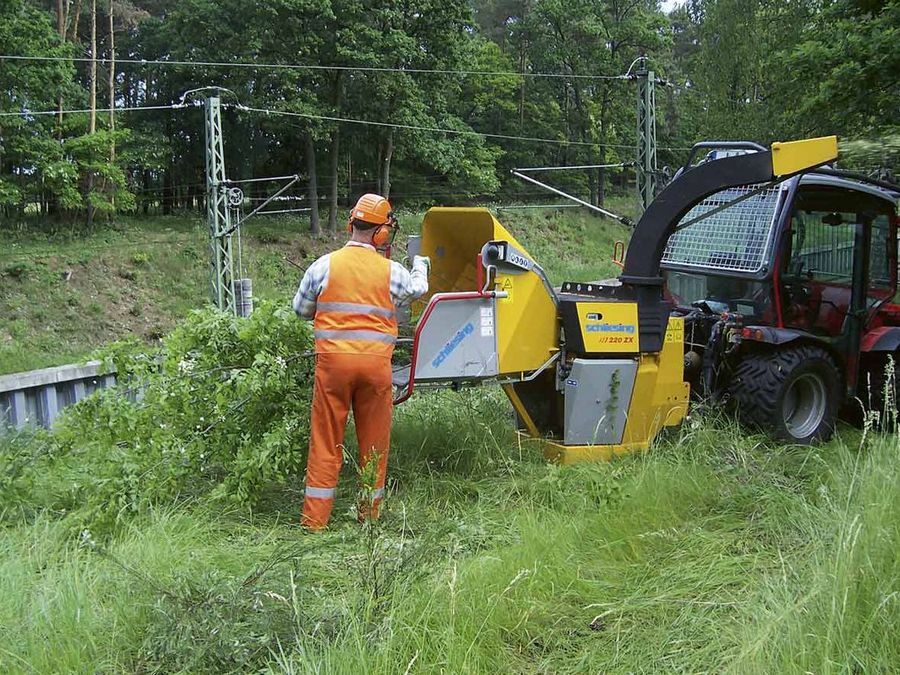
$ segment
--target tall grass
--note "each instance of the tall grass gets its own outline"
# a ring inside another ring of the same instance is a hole
[[[333,529],[322,536],[306,536],[296,526],[300,490],[289,489],[254,513],[232,513],[202,504],[173,505],[134,522],[108,541],[94,542],[89,533],[73,538],[49,514],[29,522],[8,522],[0,534],[0,672],[244,672],[266,668],[273,672],[656,672],[668,670],[754,672],[889,672],[900,659],[900,641],[897,637],[900,525],[900,451],[894,436],[873,435],[861,449],[852,432],[821,448],[774,447],[724,421],[689,422],[649,453],[612,462],[561,467],[544,464],[537,447],[519,443],[507,432],[507,412],[496,392],[478,390],[421,396],[398,418],[391,499],[386,517],[372,531],[357,526],[352,515],[352,476],[345,476]]]
[[[797,560],[792,556],[778,573],[769,576],[757,595],[739,662],[758,672],[785,670],[808,672],[892,672],[900,665],[900,641],[895,631],[900,622],[900,562],[896,551],[900,550],[900,445],[895,437],[879,438],[866,452],[859,453],[840,445],[815,492],[792,511],[794,526],[805,541],[804,555]]]
[[[337,638],[325,642],[302,635],[292,651],[281,652],[273,669],[288,672],[655,672],[671,670],[757,672],[887,672],[900,662],[900,641],[891,629],[897,625],[899,480],[896,440],[881,437],[864,453],[839,441],[824,449],[775,448],[720,426],[688,432],[655,454],[611,464],[546,469],[478,493],[478,499],[505,511],[509,533],[501,545],[461,559],[448,553],[427,580],[396,586],[382,621],[374,624],[351,616]]]

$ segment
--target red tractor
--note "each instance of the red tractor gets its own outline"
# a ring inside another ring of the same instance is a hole
[[[685,377],[698,397],[732,402],[743,420],[788,442],[805,444],[829,438],[840,415],[859,418],[864,407],[890,416],[895,406],[893,382],[884,379],[900,353],[900,305],[894,302],[897,289],[897,209],[900,186],[824,166],[782,180],[728,187],[700,201],[669,230],[659,264],[665,284],[664,296],[685,319]],[[707,142],[693,147],[691,159],[702,149],[710,152],[694,167],[690,159],[666,191],[698,181],[715,167],[746,165],[767,149],[755,144]],[[641,244],[632,239],[630,250]]]

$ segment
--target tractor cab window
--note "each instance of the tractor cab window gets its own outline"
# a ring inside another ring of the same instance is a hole
[[[775,319],[770,282],[738,277],[710,274],[699,274],[665,269],[664,273],[667,297],[678,307],[685,308],[696,307],[712,313],[732,312],[741,314],[747,320],[773,324]]]
[[[788,230],[783,239],[784,251],[781,275],[781,294],[785,325],[825,336],[837,336],[845,332],[850,308],[854,283],[865,284],[869,308],[888,298],[892,284],[891,269],[894,256],[890,248],[891,221],[888,203],[855,190],[816,185],[801,185],[791,210]],[[871,232],[868,250],[867,279],[854,280],[855,262],[862,252],[859,248],[863,230],[866,226]]]
[[[877,297],[890,295],[892,285],[893,253],[896,249],[896,240],[891,235],[891,218],[886,212],[876,216],[872,223],[872,232],[870,245],[869,266],[869,293]]]
[[[726,189],[709,196],[690,210],[681,220],[677,230],[669,239],[662,258],[662,266],[669,298],[681,308],[696,307],[713,313],[726,312],[740,313],[750,320],[774,323],[771,282],[761,279],[771,268],[772,239],[779,209],[787,193],[783,185],[774,187],[751,185]]]
[[[784,278],[814,280],[826,284],[840,284],[849,286],[852,281],[856,219],[853,213],[838,211],[826,211],[811,209],[795,209],[791,214],[790,228],[791,234],[791,254]]]

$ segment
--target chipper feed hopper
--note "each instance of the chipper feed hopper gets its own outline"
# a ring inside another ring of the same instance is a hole
[[[538,261],[486,208],[433,208],[425,215],[420,243],[421,254],[431,257],[430,294],[417,320],[407,376],[400,379],[398,403],[406,400],[419,385],[496,383],[501,386],[514,407],[522,433],[544,441],[547,456],[562,462],[603,458],[647,448],[662,428],[679,424],[685,416],[691,391],[684,377],[684,317],[672,314],[672,305],[664,299],[660,263],[668,239],[683,216],[706,197],[729,186],[767,183],[834,159],[835,145],[827,139],[774,145],[772,150],[724,159],[694,169],[669,185],[645,212],[635,229],[619,280],[572,282],[554,288]]]

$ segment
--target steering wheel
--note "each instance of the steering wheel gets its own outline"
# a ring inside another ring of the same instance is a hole
[[[790,260],[790,278],[798,280],[804,279],[804,270],[806,263],[803,259],[797,257]],[[810,278],[807,271],[806,279]]]

